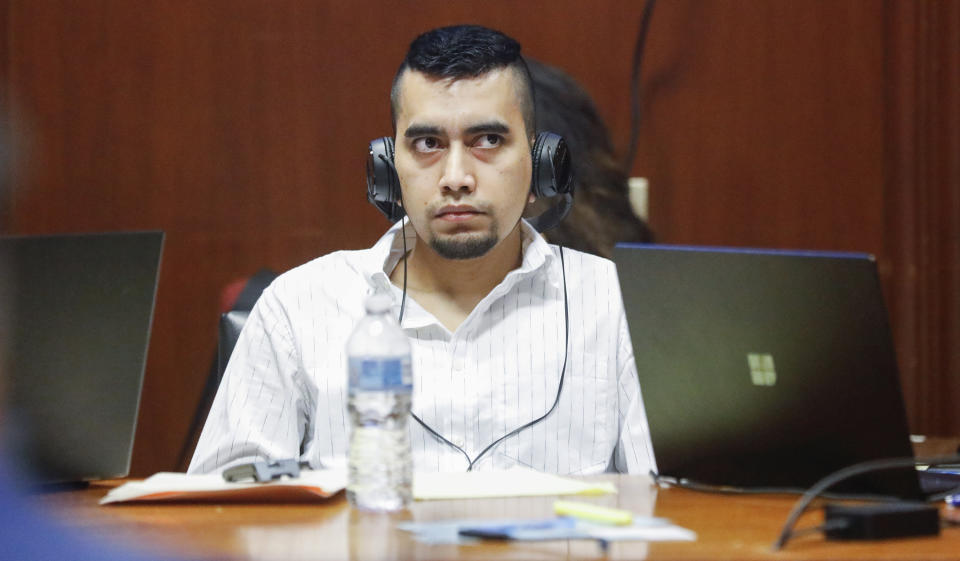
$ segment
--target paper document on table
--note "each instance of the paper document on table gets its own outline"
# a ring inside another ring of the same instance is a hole
[[[99,504],[139,501],[224,502],[275,502],[279,503],[302,502],[314,502],[331,497],[346,487],[347,479],[345,470],[302,470],[299,477],[280,479],[268,482],[226,482],[220,473],[195,475],[180,473],[160,472],[142,481],[132,481],[113,489],[101,500]]]
[[[571,495],[577,494],[590,495],[616,493],[616,488],[611,482],[593,481],[585,481],[553,475],[522,468],[503,471],[479,471],[448,473],[416,473],[414,479],[414,498],[420,500],[538,496]]]

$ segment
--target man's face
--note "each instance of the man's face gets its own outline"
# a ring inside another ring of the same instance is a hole
[[[516,228],[525,205],[530,197],[531,160],[530,145],[521,110],[514,71],[506,68],[491,71],[479,77],[454,80],[433,78],[419,72],[407,70],[401,78],[396,144],[395,163],[401,184],[404,208],[419,237],[441,256],[450,259],[470,259],[484,255]]]

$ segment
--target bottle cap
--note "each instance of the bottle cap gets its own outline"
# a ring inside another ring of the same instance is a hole
[[[388,312],[392,306],[393,300],[391,296],[385,293],[379,292],[368,297],[365,304],[366,309],[368,313],[379,314]]]

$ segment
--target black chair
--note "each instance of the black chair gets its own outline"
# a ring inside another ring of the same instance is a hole
[[[204,391],[195,411],[187,436],[181,449],[177,464],[178,468],[185,471],[199,436],[199,432],[204,423],[230,357],[249,314],[263,290],[277,277],[277,273],[267,269],[262,269],[246,281],[240,293],[229,310],[221,314],[219,322],[219,331],[217,351],[208,373]]]

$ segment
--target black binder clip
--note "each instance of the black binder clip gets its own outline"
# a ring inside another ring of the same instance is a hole
[[[267,482],[285,477],[299,478],[301,468],[308,468],[309,464],[305,462],[299,462],[295,459],[286,459],[272,462],[260,461],[235,466],[223,471],[222,476],[228,482],[238,482],[251,480],[255,482]]]

